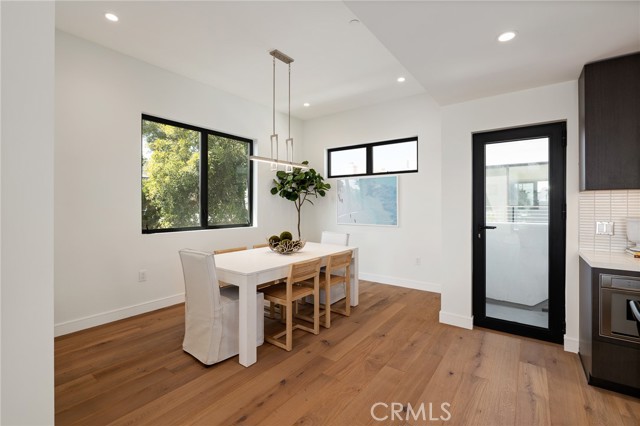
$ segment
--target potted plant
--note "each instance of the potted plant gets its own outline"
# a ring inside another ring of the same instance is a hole
[[[302,170],[301,168],[294,168],[292,172],[278,171],[274,180],[274,185],[271,189],[271,194],[279,196],[293,202],[297,211],[297,224],[298,238],[301,238],[300,226],[301,214],[301,208],[305,202],[314,203],[309,199],[312,195],[314,198],[326,196],[326,191],[331,188],[330,184],[324,182],[324,178],[313,169]],[[305,161],[301,163],[307,165],[309,161]]]

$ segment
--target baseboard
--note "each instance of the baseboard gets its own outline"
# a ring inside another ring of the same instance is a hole
[[[385,284],[431,292],[441,293],[441,288],[440,284],[405,279],[387,276],[359,272],[359,279],[364,280]]]
[[[579,351],[579,339],[571,337],[568,337],[566,334],[564,337],[564,351],[574,353],[578,353]]]
[[[156,310],[185,302],[184,293],[150,301],[106,312],[93,315],[78,319],[56,324],[54,328],[54,335],[56,337],[82,330],[111,322]]]
[[[473,316],[464,316],[456,314],[445,312],[441,310],[439,314],[439,322],[442,323],[462,328],[469,329],[473,329]]]

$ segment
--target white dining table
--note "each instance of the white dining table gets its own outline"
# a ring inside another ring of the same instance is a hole
[[[256,295],[258,285],[278,279],[286,278],[291,264],[317,258],[323,258],[322,265],[326,264],[328,256],[348,250],[353,250],[351,270],[351,306],[358,306],[358,247],[307,242],[303,249],[295,253],[284,255],[273,252],[267,247],[214,255],[218,280],[239,287],[239,361],[241,365],[248,367],[257,361],[257,349],[256,344],[257,334],[256,325],[257,305]]]

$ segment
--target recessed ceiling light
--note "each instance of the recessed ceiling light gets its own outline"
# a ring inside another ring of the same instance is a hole
[[[358,19],[352,19],[348,22],[353,25],[357,25],[361,23],[360,22]]]
[[[306,102],[302,105],[305,107],[309,107],[310,105],[310,103]]]
[[[401,82],[399,83],[405,82],[406,78],[405,80],[405,77],[398,77],[397,80],[397,82]]]
[[[517,34],[515,31],[508,31],[499,35],[498,40],[498,41],[502,42],[506,42],[511,40],[515,38]]]
[[[112,13],[105,13],[105,18],[110,21],[115,22],[119,21],[119,20],[118,16]]]

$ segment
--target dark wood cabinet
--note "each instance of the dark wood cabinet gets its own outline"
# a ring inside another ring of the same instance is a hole
[[[632,54],[587,64],[583,69],[579,79],[580,170],[580,190],[640,189],[640,52]]]
[[[600,281],[601,274],[618,275],[632,277],[640,277],[640,273],[590,267],[587,262],[580,258],[579,337],[579,355],[589,384],[640,398],[640,343],[629,342],[604,336],[600,333],[601,318]]]

